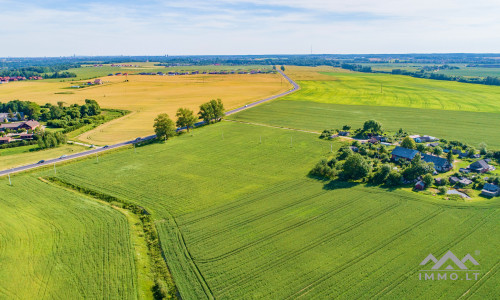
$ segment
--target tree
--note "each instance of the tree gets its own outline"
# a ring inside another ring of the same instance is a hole
[[[404,170],[402,174],[405,179],[408,180],[414,180],[421,176],[425,174],[432,173],[434,168],[432,163],[426,163],[425,161],[421,160],[421,156],[418,152],[412,160],[410,166],[405,169]]]
[[[64,102],[62,101],[58,101],[57,104],[59,108],[63,108],[64,106]]]
[[[422,180],[425,184],[425,187],[429,187],[432,183],[433,182],[433,178],[431,174],[425,174],[422,179]]]
[[[337,170],[333,167],[335,167],[335,161],[327,161],[326,159],[322,159],[321,161],[317,163],[313,169],[308,173],[311,174],[309,175],[323,178],[332,179],[336,176]]]
[[[371,168],[367,161],[359,154],[355,154],[348,157],[343,165],[342,170],[342,174],[345,179],[349,179],[356,180],[366,177],[369,173]]]
[[[402,176],[399,172],[395,171],[391,171],[388,176],[386,180],[386,184],[389,186],[396,186],[400,185],[402,180]]]
[[[8,118],[10,119],[14,118],[14,115],[11,109],[9,107],[8,114]]]
[[[421,152],[426,152],[426,146],[423,144],[418,144],[416,149]]]
[[[200,110],[198,113],[199,117],[203,119],[205,123],[209,124],[213,122],[220,121],[224,115],[224,107],[222,102],[220,98],[216,100],[212,99],[212,100],[208,102],[201,105],[200,106]]]
[[[451,148],[447,155],[447,159],[449,163],[453,166],[454,158],[453,154]]]
[[[363,131],[368,132],[376,133],[380,133],[382,131],[382,127],[381,123],[380,123],[375,120],[369,120],[365,122],[363,126]]]
[[[407,136],[407,137],[404,138],[401,143],[401,147],[409,149],[416,149],[416,145],[415,141],[411,138]]]
[[[483,142],[482,141],[479,145],[480,154],[483,155],[487,154],[487,144]]]
[[[434,146],[433,153],[438,156],[442,155],[443,151],[443,150],[440,146],[436,146],[435,148]]]
[[[381,184],[385,182],[391,171],[392,170],[391,165],[387,164],[385,164],[380,167],[380,168],[374,175],[372,178],[372,182],[376,184]]]
[[[154,128],[156,135],[158,139],[163,139],[167,140],[169,137],[173,137],[175,135],[176,129],[173,121],[169,118],[168,114],[164,113],[157,116],[154,121]]]
[[[284,73],[285,69],[285,66],[283,65],[282,64],[281,69]]]
[[[472,157],[475,155],[475,151],[476,151],[474,147],[470,147],[467,152],[467,156]]]
[[[189,132],[190,127],[193,127],[196,122],[197,118],[194,114],[195,113],[191,110],[187,108],[179,108],[177,111],[176,115],[177,119],[176,124],[179,127],[186,127],[188,132]]]

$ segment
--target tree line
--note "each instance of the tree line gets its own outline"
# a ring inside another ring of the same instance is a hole
[[[174,136],[177,132],[177,127],[184,129],[184,128],[189,132],[190,128],[193,128],[198,120],[201,119],[205,124],[209,124],[221,121],[224,116],[225,109],[221,99],[214,100],[214,98],[208,102],[201,104],[199,110],[197,117],[193,111],[187,108],[179,108],[176,113],[176,123],[165,112],[157,116],[154,121],[154,128],[157,139],[164,140]]]

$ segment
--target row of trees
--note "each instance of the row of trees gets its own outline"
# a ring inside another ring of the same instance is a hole
[[[175,123],[166,113],[161,114],[157,116],[154,121],[154,127],[157,138],[166,140],[175,135],[177,131],[177,127],[184,128],[189,132],[190,128],[194,127],[198,119],[198,118],[193,111],[187,108],[179,108],[176,113],[177,119]],[[202,104],[198,113],[199,118],[202,119],[205,124],[209,124],[221,121],[224,115],[225,110],[221,99],[214,100],[214,99]]]
[[[101,113],[101,109],[98,103],[94,100],[86,99],[84,105],[73,104],[69,106],[64,106],[64,102],[58,102],[57,105],[47,104],[43,106],[40,111],[40,120],[46,121],[48,125],[53,127],[64,128],[82,123],[92,123],[92,117],[99,116]]]
[[[59,132],[51,133],[53,132],[42,132],[41,134],[37,135],[36,136],[38,146],[40,149],[53,148],[66,143],[67,141],[67,136]]]

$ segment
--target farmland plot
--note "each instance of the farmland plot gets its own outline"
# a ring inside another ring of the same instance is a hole
[[[497,231],[500,215],[497,200],[477,204],[437,200],[420,195],[350,184],[321,182],[307,177],[307,172],[318,159],[330,151],[330,143],[319,140],[314,134],[228,122],[202,128],[167,142],[138,148],[136,153],[130,149],[101,157],[98,163],[92,159],[60,167],[56,176],[66,181],[137,203],[150,211],[154,217],[168,264],[183,299],[200,299],[213,297],[222,299],[251,298],[271,299],[324,298],[423,297],[424,291],[433,298],[446,297],[457,298],[471,290],[467,295],[497,294],[495,274],[498,269],[498,236],[490,233]],[[480,281],[442,282],[418,281],[419,263],[430,253],[440,257],[449,250],[461,257],[478,249],[481,269]],[[43,175],[52,172],[47,170],[38,174]]]
[[[23,175],[12,178],[13,186],[7,186],[7,178],[1,178],[0,193],[0,288],[0,299],[71,299],[92,298],[137,299],[137,282],[133,251],[129,235],[129,228],[126,218],[117,211],[71,192],[59,189],[30,176]]]

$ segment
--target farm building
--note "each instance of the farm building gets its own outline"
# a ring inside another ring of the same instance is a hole
[[[420,190],[424,190],[425,188],[425,183],[422,181],[418,181],[415,185],[415,189]]]
[[[447,159],[440,157],[432,155],[424,154],[422,154],[422,160],[429,163],[433,163],[434,165],[435,170],[439,172],[445,172],[449,171],[452,167],[452,166],[448,161]]]
[[[6,144],[11,142],[12,138],[10,137],[0,137],[0,144]]]
[[[426,135],[420,137],[420,142],[431,142],[438,141],[439,139],[435,137]]]
[[[351,134],[347,131],[339,131],[339,136],[348,136]]]
[[[30,140],[34,138],[34,134],[22,133],[24,134],[20,134],[20,139],[25,140]]]
[[[95,79],[94,82],[95,85],[99,85],[103,84],[103,83],[102,79]]]
[[[492,166],[491,166],[484,160],[479,160],[469,165],[468,169],[474,172],[483,173],[492,170]]]
[[[488,197],[492,197],[499,196],[500,194],[500,189],[499,187],[495,185],[490,183],[486,183],[483,188],[481,192],[481,195]]]
[[[0,124],[0,130],[18,130],[20,129],[33,130],[39,127],[40,123],[36,121],[32,120],[29,121],[17,122],[8,123],[4,124]]]
[[[449,179],[450,184],[454,185],[455,184],[459,182],[461,180],[457,177],[453,176],[452,175]]]
[[[391,153],[391,159],[396,161],[401,159],[408,160],[412,160],[419,151],[417,150],[409,149],[402,147],[397,146]]]

